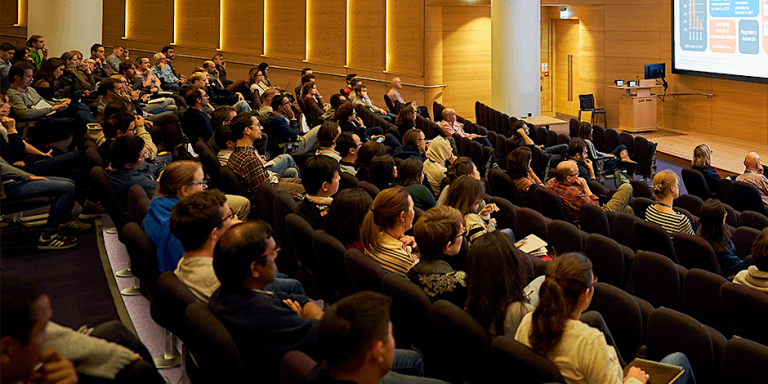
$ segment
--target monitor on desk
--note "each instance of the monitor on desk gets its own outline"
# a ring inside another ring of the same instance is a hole
[[[661,79],[665,78],[665,63],[659,63],[657,64],[646,64],[644,74],[645,79],[654,79],[661,78]]]

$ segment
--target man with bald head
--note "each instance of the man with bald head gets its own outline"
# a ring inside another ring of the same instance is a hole
[[[393,104],[397,101],[403,104],[407,104],[406,103],[400,92],[403,87],[402,81],[398,76],[392,80],[392,86],[386,95],[388,96]],[[417,106],[417,113],[426,119],[430,119],[430,116],[428,110],[425,106]]]
[[[746,182],[756,186],[760,192],[763,203],[768,207],[768,180],[763,174],[763,167],[760,161],[759,154],[752,152],[747,154],[744,161],[746,172],[736,177],[736,181]]]
[[[577,164],[572,160],[560,162],[556,168],[556,178],[551,179],[547,182],[546,187],[556,192],[562,199],[564,203],[566,211],[572,221],[579,220],[579,214],[582,203],[599,205],[598,197],[591,192],[587,180],[579,176],[579,169]],[[622,184],[610,200],[602,207],[605,211],[633,213],[633,209],[627,205],[634,192],[630,184]]]

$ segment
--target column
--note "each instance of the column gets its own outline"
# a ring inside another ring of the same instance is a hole
[[[82,0],[72,1],[50,0],[28,0],[28,23],[27,30],[28,36],[35,35],[41,35],[45,40],[49,58],[60,57],[62,53],[72,50],[77,50],[83,53],[84,58],[90,57],[90,47],[95,43],[102,43],[103,0]]]
[[[540,0],[491,0],[492,48],[492,107],[509,115],[519,117],[530,113],[534,116],[540,115],[540,28]]]

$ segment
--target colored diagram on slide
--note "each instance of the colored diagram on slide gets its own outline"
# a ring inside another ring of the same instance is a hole
[[[681,50],[702,52],[709,48],[709,52],[731,54],[737,51],[742,54],[755,55],[759,53],[762,39],[763,50],[768,54],[768,42],[765,38],[768,34],[768,0],[679,0],[679,42]],[[762,2],[762,13],[760,10]]]

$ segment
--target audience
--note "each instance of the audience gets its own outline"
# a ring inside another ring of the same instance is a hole
[[[134,185],[140,185],[145,191],[147,195],[151,197],[158,184],[157,180],[164,167],[149,167],[144,164],[147,156],[147,152],[142,139],[130,134],[117,137],[110,146],[109,151],[111,162],[107,170],[107,176],[120,203],[127,208],[127,198],[130,187]]]
[[[185,80],[183,80],[174,74],[174,70],[170,64],[169,66],[170,61],[165,54],[159,52],[153,55],[153,61],[155,64],[151,69],[152,73],[161,80],[161,87],[163,90],[176,92],[180,92],[180,85],[185,83]],[[118,68],[112,67],[116,70]]]
[[[171,46],[164,46],[161,50],[161,52],[167,59],[165,63],[170,69],[173,75],[179,78],[179,84],[184,84],[189,80],[185,76],[177,72],[173,65],[173,62],[175,58],[175,49]]]
[[[432,142],[426,154],[427,159],[424,163],[424,171],[431,187],[433,193],[437,196],[441,194],[441,184],[447,170],[446,165],[446,160],[450,164],[455,160],[449,143],[445,138],[437,136]]]
[[[741,259],[735,255],[735,246],[732,240],[733,234],[730,228],[725,222],[727,213],[722,203],[718,200],[712,199],[708,199],[702,206],[699,215],[700,220],[699,224],[698,235],[705,239],[712,247],[715,252],[718,261],[725,276],[732,276],[743,268],[743,263]]]
[[[116,45],[112,49],[112,53],[106,57],[106,62],[109,67],[113,72],[117,72],[119,69],[119,65],[125,56],[126,50],[123,46]]]
[[[39,35],[33,35],[26,41],[26,47],[35,69],[36,70],[40,69],[43,62],[47,59],[48,53],[48,49],[45,45],[44,38]]]
[[[547,182],[546,187],[556,192],[562,199],[567,213],[572,221],[579,220],[581,205],[585,203],[599,205],[598,197],[592,193],[586,180],[579,176],[579,172],[577,164],[572,161],[563,161],[556,166],[556,178],[552,178]],[[605,211],[618,212],[623,212],[633,214],[634,212],[628,204],[633,193],[633,190],[630,184],[622,184],[610,200],[602,207]]]
[[[498,212],[499,208],[495,204],[491,204],[480,206],[484,201],[485,189],[482,183],[478,180],[470,176],[465,175],[458,178],[451,183],[451,187],[446,199],[445,205],[456,208],[460,211],[464,218],[465,235],[470,246],[481,236],[496,231],[496,221],[490,217],[491,213]],[[514,239],[511,229],[502,230]]]
[[[675,233],[680,232],[694,234],[690,220],[686,215],[677,212],[672,208],[673,202],[679,195],[679,181],[676,174],[670,170],[664,170],[657,173],[653,179],[653,193],[657,200],[657,203],[648,207],[645,214],[645,220],[654,223],[659,224],[671,238]]]
[[[291,100],[286,94],[277,94],[271,101],[272,111],[266,119],[265,127],[265,132],[269,135],[270,147],[277,147],[285,153],[293,155],[299,155],[309,153],[317,142],[317,137],[320,127],[311,128],[307,133],[301,133],[298,120],[293,110]]]
[[[544,145],[535,145],[535,143],[529,136],[529,124],[522,120],[519,120],[513,124],[510,130],[513,135],[513,140],[518,143],[518,147],[526,146],[529,147],[535,146],[545,153],[551,155],[550,164],[554,166],[558,164],[562,160],[569,156],[569,144],[560,144],[544,148]]]
[[[341,172],[343,172],[356,176],[357,172],[356,163],[358,159],[358,153],[361,148],[362,143],[357,135],[349,132],[342,132],[336,140],[336,145],[335,149],[338,153],[340,157],[339,161]]]
[[[764,228],[754,241],[751,249],[752,253],[751,256],[754,260],[754,264],[749,266],[747,270],[743,270],[737,273],[733,281],[735,283],[753,288],[763,292],[768,293],[768,228]]]
[[[66,98],[71,95],[71,89],[59,80],[62,76],[66,64],[63,60],[56,58],[51,58],[45,62],[35,74],[35,79],[32,86],[45,101],[56,99]]]
[[[604,170],[625,169],[629,177],[633,174],[637,163],[631,160],[626,146],[622,144],[618,145],[611,153],[604,153],[597,151],[593,143],[592,133],[593,129],[591,124],[587,122],[581,122],[578,131],[578,137],[582,139],[587,148],[588,158],[592,161],[601,158],[608,158],[604,163]],[[625,176],[623,172],[621,177]]]
[[[404,235],[407,230],[411,229],[414,216],[414,203],[406,189],[398,186],[381,191],[374,200],[370,210],[365,216],[361,232],[361,240],[365,248],[365,252],[380,264],[383,270],[405,277],[408,271],[418,260],[413,251],[416,244],[413,237]]]
[[[463,124],[458,122],[455,110],[447,108],[442,111],[442,120],[439,124],[444,136],[451,137],[455,134],[457,134],[461,137],[465,137],[478,142],[484,146],[493,147],[487,138],[487,137],[465,132],[463,128]]]
[[[397,176],[397,168],[395,160],[389,155],[384,154],[376,156],[369,162],[368,167],[369,173],[366,180],[379,189],[380,191],[391,187],[395,185],[395,179]]]
[[[749,183],[757,187],[760,193],[764,205],[768,206],[768,180],[763,173],[765,172],[760,160],[759,154],[752,152],[745,157],[744,164],[746,169],[744,173],[737,176],[735,180]]]
[[[316,155],[321,155],[329,157],[338,162],[341,160],[340,153],[335,150],[336,144],[337,146],[336,140],[341,133],[341,129],[337,123],[332,121],[327,121],[322,124],[317,136],[320,148],[317,150]]]
[[[63,83],[74,91],[82,90],[84,95],[87,96],[91,91],[95,90],[96,81],[89,68],[84,68],[82,61],[82,53],[78,51],[69,51],[62,54],[61,59],[66,63],[65,70],[60,79]]]
[[[712,151],[707,144],[699,144],[694,150],[691,165],[692,168],[699,171],[703,176],[708,186],[711,193],[715,193],[717,190],[717,183],[722,177],[717,169],[711,166],[711,157]]]
[[[322,95],[320,95],[318,89],[317,91],[316,84],[312,81],[311,81],[304,84],[302,88],[302,97],[305,104],[309,111],[312,104],[324,111],[328,109],[328,104],[324,104]]]
[[[598,330],[578,320],[591,303],[597,278],[593,274],[591,262],[584,256],[574,253],[567,253],[555,259],[546,269],[546,277],[540,288],[539,303],[534,311],[525,315],[517,328],[515,339],[553,362],[568,383],[585,382],[620,384],[624,383],[641,384],[647,382],[650,376],[638,367],[631,367],[627,375],[623,375],[622,368],[616,350],[606,343],[606,336]],[[660,362],[684,367],[684,373],[673,383],[695,382],[688,360],[682,353],[674,353],[665,357]]]
[[[397,117],[397,116],[383,109],[376,106],[373,102],[368,96],[367,91],[367,87],[361,84],[355,87],[355,97],[353,100],[353,106],[361,106],[368,109],[373,113],[381,115],[380,117],[389,123],[394,123]]]
[[[11,44],[6,42],[1,44],[0,45],[0,77],[7,76],[11,66],[13,57],[17,49]]]
[[[331,120],[335,116],[338,106],[348,101],[346,97],[342,94],[333,94],[330,100],[329,107],[321,116],[321,120],[326,121]]]
[[[393,153],[394,157],[404,160],[411,158],[415,158],[422,162],[426,161],[425,154],[428,146],[423,132],[419,129],[414,129],[412,128],[403,135],[403,146],[396,148]]]
[[[357,155],[357,172],[355,174],[359,181],[369,181],[371,175],[369,166],[374,157],[385,154],[386,152],[386,148],[383,144],[376,142],[366,142],[359,148],[359,152]]]
[[[343,103],[337,107],[336,114],[333,118],[333,120],[338,122],[343,132],[350,132],[356,134],[363,143],[367,142],[371,140],[383,141],[383,130],[379,127],[367,128],[359,117],[352,103]]]
[[[587,146],[584,139],[576,138],[571,140],[568,146],[568,160],[570,160],[578,166],[578,177],[585,179],[588,181],[596,181],[595,170],[593,164],[588,155]]]
[[[340,178],[340,170],[338,162],[331,158],[317,155],[312,157],[307,160],[304,168],[304,176],[301,181],[307,194],[304,198],[298,205],[298,213],[315,229],[323,229],[326,218],[333,200],[332,196],[335,195],[338,190]]]
[[[361,251],[365,251],[361,241],[361,230],[363,223],[365,217],[369,211],[372,204],[372,199],[369,193],[361,188],[349,188],[338,192],[332,202],[326,219],[325,228],[326,232],[340,241],[348,249],[355,248]]]
[[[423,290],[432,303],[438,300],[444,299],[463,307],[467,297],[467,274],[463,271],[455,271],[450,263],[451,258],[460,252],[462,247],[464,228],[462,215],[457,209],[445,206],[428,209],[417,221],[413,231],[415,240],[419,246],[419,262],[408,271],[407,278]]]
[[[401,162],[398,168],[397,185],[401,186],[407,189],[414,202],[415,207],[425,211],[437,205],[434,195],[430,189],[423,184],[424,178],[424,164],[417,158],[410,158]]]
[[[531,198],[535,199],[535,197],[528,196],[529,189],[534,184],[543,186],[542,182],[530,166],[532,161],[531,150],[526,147],[518,147],[507,155],[506,164],[506,171],[514,183],[520,200],[524,204]]]
[[[438,205],[445,205],[448,194],[450,189],[450,185],[458,178],[462,176],[469,176],[479,181],[482,181],[476,166],[474,164],[468,157],[463,156],[456,159],[454,162],[447,166],[447,170],[445,172],[445,178],[441,183],[447,183],[440,193],[436,203]],[[480,203],[485,206],[484,202]]]

